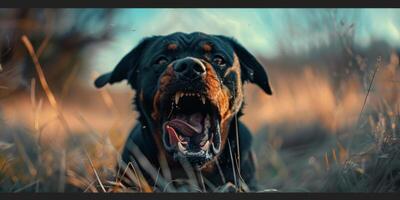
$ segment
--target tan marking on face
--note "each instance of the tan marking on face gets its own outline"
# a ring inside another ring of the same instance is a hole
[[[153,99],[153,111],[151,114],[151,115],[153,119],[156,123],[159,123],[161,119],[161,114],[159,110],[160,103],[167,87],[170,83],[174,75],[172,64],[169,64],[165,72],[161,75],[159,82],[159,87]]]
[[[160,100],[161,94],[160,96],[160,91],[158,90],[155,95],[153,99],[153,112],[151,113],[151,117],[152,117],[154,121],[159,121],[160,119],[160,111],[159,113],[158,107]]]
[[[234,61],[231,67],[230,67],[226,70],[224,74],[224,79],[231,71],[232,73],[232,71],[237,73],[238,74],[238,78],[240,78],[240,66],[238,58],[235,53],[234,55]]]
[[[205,52],[211,52],[212,50],[212,45],[208,43],[205,43],[205,45],[204,43],[202,47]]]
[[[241,106],[243,99],[243,89],[241,75],[241,71],[240,67],[239,60],[236,54],[234,54],[234,61],[232,66],[226,70],[225,75],[224,73],[224,78],[232,72],[236,74],[236,90],[237,88],[236,94],[232,94],[235,96],[236,101],[234,106],[232,107],[236,108],[232,111],[235,113],[238,112]]]
[[[176,50],[178,46],[177,44],[173,43],[172,43],[168,45],[167,48],[169,50]]]
[[[237,80],[236,81],[237,94],[235,94],[235,100],[234,105],[230,105],[230,101],[229,100],[232,95],[230,90],[224,85],[221,82],[212,66],[208,62],[206,65],[206,71],[207,71],[205,80],[206,82],[207,93],[208,97],[214,104],[218,106],[220,112],[221,122],[220,121],[221,131],[222,147],[224,147],[226,142],[229,130],[229,126],[231,121],[234,116],[239,110],[243,101],[243,88],[241,80],[240,66],[239,61],[236,55],[234,55],[234,62],[232,66],[228,69],[224,76],[227,76],[230,72],[236,73]]]

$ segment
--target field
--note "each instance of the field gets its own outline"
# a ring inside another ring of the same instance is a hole
[[[257,56],[267,68],[275,95],[269,97],[254,85],[245,84],[245,114],[241,119],[253,133],[253,147],[256,153],[258,165],[257,174],[260,191],[301,192],[384,192],[400,190],[400,91],[399,50],[390,48],[386,43],[378,41],[365,48],[358,47],[344,34],[332,39],[334,45],[325,46],[310,51],[317,53],[308,55],[291,55],[283,54],[273,59]],[[124,82],[119,87],[109,86],[99,90],[91,84],[98,73],[84,67],[77,42],[69,48],[55,48],[60,38],[34,34],[22,34],[17,36],[15,54],[9,62],[2,64],[0,78],[0,192],[108,192],[117,190],[151,192],[150,188],[144,186],[138,189],[120,188],[114,177],[116,162],[128,133],[136,123],[137,114],[131,100],[135,94]],[[22,60],[26,63],[21,69],[10,67]],[[78,75],[84,72],[91,78],[83,78]],[[23,80],[23,84],[14,85],[15,80]],[[32,75],[26,78],[26,70]],[[41,33],[41,28],[32,30]]]

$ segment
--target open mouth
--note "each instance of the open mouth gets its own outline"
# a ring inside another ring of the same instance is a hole
[[[173,153],[175,159],[184,158],[188,160],[194,166],[200,167],[220,152],[221,148],[221,137],[219,123],[218,107],[213,104],[206,96],[195,92],[183,92],[179,91],[172,95],[171,96],[170,101],[171,109],[166,112],[163,124],[163,142],[165,147],[168,151]]]

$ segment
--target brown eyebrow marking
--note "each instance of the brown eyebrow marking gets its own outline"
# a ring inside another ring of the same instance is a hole
[[[167,49],[170,50],[176,50],[178,46],[176,46],[178,45],[174,43],[170,43],[169,45],[168,43]]]
[[[212,45],[210,43],[206,43],[202,45],[203,50],[207,52],[210,52],[212,49]]]

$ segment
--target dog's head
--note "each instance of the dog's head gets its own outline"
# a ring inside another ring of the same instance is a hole
[[[227,140],[229,125],[234,115],[238,113],[242,106],[243,100],[243,82],[248,81],[256,84],[268,94],[272,94],[267,74],[262,65],[242,46],[234,40],[225,36],[211,35],[197,32],[192,34],[176,33],[165,36],[156,36],[145,39],[122,59],[112,72],[101,75],[95,82],[96,87],[100,87],[127,79],[132,88],[136,90],[136,104],[144,122],[151,127],[153,132],[162,143],[166,151],[176,159],[185,158],[194,166],[200,167],[218,155],[224,147]]]

